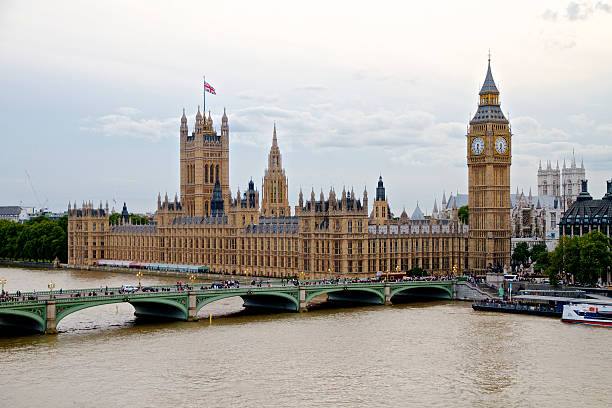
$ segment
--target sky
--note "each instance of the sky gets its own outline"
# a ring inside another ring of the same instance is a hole
[[[501,106],[512,126],[511,191],[532,189],[536,194],[538,161],[570,162],[573,150],[578,164],[584,160],[591,195],[599,199],[605,192],[605,180],[612,177],[612,1],[382,1],[372,2],[347,1],[213,1],[145,1],[65,2],[2,1],[0,9],[0,205],[35,205],[64,211],[69,201],[107,201],[119,211],[124,201],[132,212],[155,211],[158,195],[179,193],[179,126],[183,107],[192,131],[198,104],[202,104],[202,76],[215,87],[218,95],[207,95],[206,104],[218,129],[223,109],[227,108],[230,130],[230,188],[243,191],[251,178],[261,186],[275,122],[289,184],[289,203],[296,206],[300,187],[306,193],[353,188],[360,196],[365,187],[373,198],[379,174],[383,176],[392,212],[412,211],[417,203],[427,214],[444,193],[467,192],[466,131],[470,117],[475,112],[490,50],[493,75],[501,94]]]

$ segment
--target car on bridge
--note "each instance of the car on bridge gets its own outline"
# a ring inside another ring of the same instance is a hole
[[[133,293],[139,290],[138,289],[138,288],[134,286],[130,285],[122,285],[121,290],[122,292],[127,293]]]

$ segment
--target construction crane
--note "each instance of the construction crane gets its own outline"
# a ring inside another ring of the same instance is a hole
[[[24,169],[27,181],[41,210],[44,209],[48,202],[48,198],[46,198],[44,203],[41,202],[39,198],[36,190],[34,187],[27,169]]]

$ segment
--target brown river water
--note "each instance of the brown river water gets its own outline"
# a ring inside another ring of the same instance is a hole
[[[564,324],[559,319],[473,311],[469,302],[440,301],[399,305],[346,308],[315,308],[306,313],[244,314],[240,297],[217,301],[200,310],[200,322],[143,322],[135,318],[130,304],[99,306],[72,314],[59,322],[59,335],[0,336],[0,407],[383,407],[612,407],[612,329]],[[135,276],[102,272],[0,268],[0,277],[7,278],[6,290],[46,290],[51,279],[60,289],[138,284]],[[167,283],[165,278],[145,276],[142,285]],[[214,316],[209,326],[209,314]]]

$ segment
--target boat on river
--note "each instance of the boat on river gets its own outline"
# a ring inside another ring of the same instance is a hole
[[[612,327],[612,306],[583,303],[571,303],[564,305],[563,309],[562,322]]]
[[[479,311],[499,312],[506,313],[525,314],[541,316],[556,317],[561,317],[562,311],[558,305],[540,304],[532,304],[517,302],[510,302],[493,299],[488,299],[486,300],[474,301],[472,305],[472,309]]]

